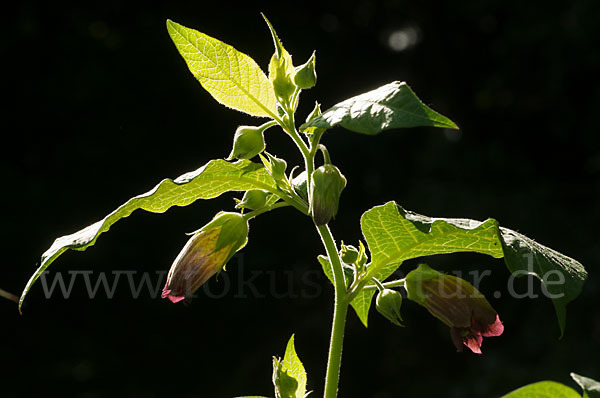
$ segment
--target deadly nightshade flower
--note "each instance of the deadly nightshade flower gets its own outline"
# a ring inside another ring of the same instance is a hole
[[[248,224],[246,219],[238,213],[222,212],[215,216],[212,221],[193,234],[177,257],[172,265],[168,274],[167,281],[162,293],[162,298],[167,298],[174,303],[176,303],[190,296],[212,276],[221,270],[235,253],[246,245],[248,233]]]
[[[405,284],[408,298],[427,308],[430,313],[451,328],[450,333],[453,342],[459,352],[463,351],[463,345],[467,347],[474,353],[481,354],[481,348],[483,337],[500,336],[505,329],[497,313],[482,294],[473,286],[464,280],[450,275],[446,275],[432,269],[428,265],[423,264],[407,275]]]

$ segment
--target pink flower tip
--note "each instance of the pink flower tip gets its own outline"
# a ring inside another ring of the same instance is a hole
[[[185,297],[183,296],[179,296],[171,295],[171,290],[164,289],[161,296],[163,298],[167,298],[173,303],[177,303],[185,299]]]

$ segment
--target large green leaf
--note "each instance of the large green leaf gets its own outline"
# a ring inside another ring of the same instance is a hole
[[[582,398],[576,391],[569,387],[553,381],[542,381],[525,386],[503,396],[502,398]]]
[[[179,52],[183,57],[192,73],[206,90],[219,102],[234,109],[256,116],[262,116],[273,117],[276,113],[276,98],[270,81],[252,58],[229,45],[195,30],[183,26],[168,20],[167,27],[170,35]]]
[[[498,258],[503,257],[509,270],[519,276],[532,274],[539,278],[545,288],[552,296],[562,335],[565,324],[566,305],[580,293],[587,274],[580,263],[509,229],[499,227],[495,220],[489,219],[483,222],[466,219],[452,219],[432,218],[407,211],[392,201],[383,205],[375,207],[364,213],[361,219],[361,227],[371,252],[372,260],[369,273],[381,281],[385,280],[395,271],[402,261],[422,256],[458,252],[477,252]],[[361,292],[357,299],[370,302],[374,291]],[[564,276],[564,284],[557,284],[553,278],[545,279],[551,273]]]
[[[424,126],[444,127],[454,129],[459,129],[453,121],[434,111],[422,102],[405,82],[396,81],[363,94],[351,98],[337,104],[320,115],[313,118],[299,128],[304,131],[311,127],[325,128],[327,129],[339,124],[352,131],[365,134],[374,135],[388,129]]]
[[[135,210],[140,209],[161,214],[173,206],[186,206],[199,199],[207,199],[216,197],[227,191],[242,191],[252,189],[262,189],[273,193],[277,191],[272,179],[262,165],[246,160],[231,163],[220,159],[213,160],[196,170],[182,175],[174,180],[165,179],[149,191],[131,199],[101,220],[73,234],[58,238],[42,256],[40,266],[28,282],[21,296],[19,307],[33,284],[47,267],[66,250],[83,250],[94,244],[100,234],[109,230],[112,225],[119,220],[130,215]]]
[[[600,398],[600,382],[590,378],[586,377],[573,373],[571,373],[571,376],[584,391],[583,398]]]

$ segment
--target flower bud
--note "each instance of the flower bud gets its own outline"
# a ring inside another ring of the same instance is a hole
[[[353,264],[358,260],[359,252],[354,246],[350,245],[345,245],[342,243],[340,254],[342,261],[347,264]]]
[[[272,155],[267,152],[265,152],[266,157],[261,154],[260,156],[261,160],[267,171],[271,176],[278,187],[286,192],[289,190],[290,186],[288,179],[285,173],[287,166],[286,161],[278,158]]]
[[[402,297],[400,292],[390,289],[383,289],[383,291],[380,291],[376,299],[376,308],[378,312],[391,322],[396,325],[402,327],[402,319],[400,311],[402,303]]]
[[[212,221],[193,234],[175,260],[171,267],[167,277],[167,281],[162,293],[162,298],[169,298],[174,304],[189,297],[212,276],[222,269],[230,258],[246,244],[248,233],[248,224],[242,215],[237,213],[221,212],[214,217]]]
[[[254,210],[263,208],[266,205],[267,199],[270,194],[268,192],[258,189],[246,191],[242,199],[234,199],[238,202],[235,207],[237,209],[247,209]]]
[[[293,69],[294,70],[291,57],[287,51],[283,50],[282,56],[278,57],[274,53],[269,65],[269,78],[272,84],[275,93],[278,99],[283,103],[288,104],[289,100],[296,88],[292,78]]]
[[[422,305],[434,316],[451,328],[451,337],[458,351],[463,351],[463,345],[468,347],[472,352],[480,354],[483,337],[500,336],[503,332],[504,328],[497,313],[482,294],[473,286],[465,280],[450,275],[446,275],[432,269],[423,263],[418,268],[407,275],[405,284],[408,298]]]
[[[315,86],[316,84],[317,77],[315,69],[315,51],[313,53],[307,62],[304,64],[295,68],[294,82],[296,86],[302,89],[309,89]]]
[[[262,126],[257,127],[255,126],[241,126],[236,129],[233,144],[233,148],[227,160],[238,159],[250,159],[265,150],[264,132],[265,128]]]
[[[346,185],[346,180],[337,167],[331,164],[325,164],[316,169],[312,174],[310,207],[309,209],[314,221],[318,226],[327,224],[337,214],[340,195]]]
[[[291,96],[296,88],[295,84],[293,82],[294,67],[293,66],[291,55],[286,51],[278,37],[275,30],[270,22],[263,14],[263,17],[269,28],[272,36],[275,49],[275,51],[269,63],[269,77],[275,93],[280,103],[288,105]]]

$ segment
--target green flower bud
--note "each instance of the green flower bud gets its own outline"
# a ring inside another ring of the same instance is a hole
[[[310,204],[309,209],[314,221],[318,226],[327,224],[337,214],[340,195],[346,185],[346,180],[337,167],[331,164],[325,164],[316,169],[312,175]]]
[[[262,190],[256,189],[252,190],[246,191],[242,199],[241,200],[237,199],[235,200],[238,202],[235,207],[237,209],[247,209],[254,210],[263,208],[266,204],[269,193]]]
[[[283,190],[287,192],[290,188],[288,179],[285,173],[287,166],[286,161],[278,158],[272,155],[267,152],[265,152],[266,157],[261,154],[260,157],[267,171],[272,177],[277,186]]]
[[[265,129],[263,126],[255,127],[257,126],[241,126],[236,129],[233,144],[233,148],[227,160],[238,159],[250,159],[265,150],[265,143],[263,134]]]
[[[275,93],[278,99],[283,103],[288,104],[289,100],[296,88],[292,78],[293,72],[294,70],[291,57],[287,51],[283,50],[282,56],[278,57],[274,53],[269,65],[269,78],[272,84]]]
[[[222,269],[235,253],[246,245],[248,234],[248,223],[240,213],[222,212],[214,217],[212,221],[193,234],[177,257],[172,265],[168,274],[167,281],[162,293],[162,298],[169,298],[174,304],[190,296],[212,276]]]
[[[294,82],[296,86],[302,89],[309,89],[315,86],[316,84],[317,77],[315,69],[315,51],[313,53],[307,62],[304,64],[295,68]]]
[[[402,327],[402,319],[400,311],[402,303],[402,298],[401,294],[397,291],[389,289],[385,289],[379,292],[376,301],[376,308],[378,312],[391,322],[396,325]]]
[[[298,195],[303,199],[308,202],[308,196],[307,173],[308,172],[304,171],[297,176],[293,178],[292,183],[293,188]]]
[[[340,253],[341,258],[343,262],[349,264],[353,264],[358,260],[359,252],[354,246],[348,245],[344,245],[342,242],[342,247]]]
[[[275,93],[280,102],[280,103],[288,105],[291,96],[296,88],[295,84],[293,82],[294,69],[291,56],[285,49],[278,37],[275,30],[270,22],[263,14],[263,17],[269,28],[272,36],[275,49],[275,51],[269,63],[269,77]]]

